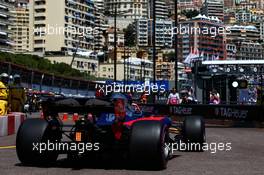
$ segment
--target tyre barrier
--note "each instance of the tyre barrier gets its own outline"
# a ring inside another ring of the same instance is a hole
[[[15,112],[4,116],[0,116],[0,137],[2,136],[6,136],[11,135],[17,133],[19,127],[21,123],[25,120],[26,116],[24,113],[19,113]]]

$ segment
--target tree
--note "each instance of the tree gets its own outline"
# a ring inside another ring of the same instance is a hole
[[[83,78],[90,80],[94,80],[99,79],[95,77],[86,73],[80,72],[79,70],[71,68],[71,66],[67,64],[63,63],[56,63],[55,61],[53,65],[49,60],[34,55],[22,54],[14,54],[2,52],[0,52],[0,61],[9,62],[20,65],[24,66],[30,69],[37,69],[37,70],[64,76]]]
[[[175,52],[167,52],[169,53],[165,53],[164,56],[164,60],[169,61],[174,61],[175,59]]]
[[[190,19],[197,16],[198,14],[199,16],[199,11],[195,10],[183,10],[182,13],[183,15]]]
[[[130,23],[126,29],[124,29],[125,37],[125,46],[129,46],[130,47],[135,46],[135,44],[136,40],[135,42],[136,34],[135,25],[131,24]]]

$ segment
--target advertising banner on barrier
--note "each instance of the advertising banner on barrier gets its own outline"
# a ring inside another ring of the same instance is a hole
[[[256,121],[264,121],[264,113],[263,106],[259,105],[174,105],[168,106],[170,105],[158,104],[148,104],[146,105],[142,105],[144,111],[155,113],[161,113],[167,115],[181,116],[198,115],[202,116],[209,119],[226,119],[235,120]]]

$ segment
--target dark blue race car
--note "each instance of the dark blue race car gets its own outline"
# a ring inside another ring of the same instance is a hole
[[[131,166],[143,167],[157,169],[165,169],[172,152],[170,145],[177,143],[179,138],[185,142],[195,143],[201,146],[205,141],[205,129],[202,117],[191,116],[186,118],[182,125],[174,126],[169,116],[159,115],[143,110],[136,104],[130,104],[124,94],[113,94],[110,98],[104,99],[68,98],[63,97],[49,98],[42,101],[43,119],[27,119],[20,127],[17,136],[16,147],[19,160],[24,164],[38,165],[50,163],[56,161],[59,154],[67,154],[69,158],[82,156],[99,157],[97,156],[111,153],[129,162]],[[70,122],[61,120],[60,113],[74,114],[75,120]],[[55,145],[54,149],[43,149],[41,152],[33,146],[47,146],[46,144]],[[90,148],[84,150],[72,149],[84,144]],[[175,136],[171,137],[170,131],[173,131]],[[64,145],[65,149],[60,149],[59,145]]]

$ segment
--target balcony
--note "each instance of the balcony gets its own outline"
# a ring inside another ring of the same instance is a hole
[[[45,44],[43,43],[35,43],[34,46],[36,48],[45,48]]]
[[[40,13],[36,13],[35,12],[34,17],[46,17],[46,13],[44,12],[38,12]]]
[[[35,7],[35,10],[46,9],[46,4],[41,4],[39,5],[35,5],[34,9]]]
[[[34,39],[37,40],[42,40],[46,37],[42,35],[43,36],[34,36]]]

